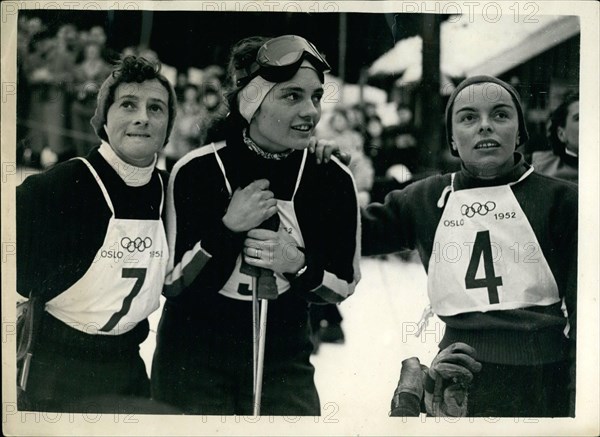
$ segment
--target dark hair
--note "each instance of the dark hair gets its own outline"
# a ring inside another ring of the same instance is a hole
[[[159,63],[153,63],[142,57],[130,56],[126,56],[121,62],[117,64],[112,72],[104,82],[99,90],[96,111],[90,122],[98,136],[103,140],[108,142],[108,137],[103,126],[106,124],[108,110],[114,102],[114,94],[117,87],[123,83],[140,83],[155,79],[164,86],[169,95],[168,108],[169,109],[167,131],[165,141],[167,143],[173,126],[176,114],[176,95],[169,81],[160,72],[161,67]]]
[[[565,154],[566,145],[558,138],[558,127],[565,127],[570,105],[575,102],[579,102],[579,95],[578,91],[573,93],[568,93],[564,98],[562,102],[550,115],[550,124],[548,130],[548,141],[556,155],[561,156]]]
[[[229,110],[229,122],[235,125],[242,127],[247,125],[246,120],[240,115],[237,101],[239,93],[244,87],[236,84],[235,72],[249,67],[256,59],[257,54],[260,48],[269,38],[262,36],[253,36],[241,40],[234,45],[231,50],[229,61],[227,68],[228,88],[225,94]]]

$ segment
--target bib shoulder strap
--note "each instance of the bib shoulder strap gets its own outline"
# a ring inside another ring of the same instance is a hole
[[[294,190],[292,197],[292,201],[294,199],[297,191],[299,187],[302,177],[307,157],[308,151],[307,149],[304,149],[302,158]]]
[[[450,185],[445,186],[438,200],[437,205],[438,208],[443,208],[445,205],[447,199],[447,195],[452,192],[454,192],[454,182],[456,173],[452,173],[451,176],[451,180]]]
[[[162,216],[164,201],[164,184],[162,176],[160,172],[158,170],[158,175],[161,187],[161,200],[159,210],[159,219],[161,215]]]
[[[533,166],[529,166],[528,170],[516,181],[512,182],[508,184],[509,186],[514,185],[522,181],[526,178],[532,173],[534,172],[534,168]]]
[[[211,145],[211,146],[213,150],[215,158],[219,167],[220,168],[224,178],[224,181],[226,185],[230,198],[233,194],[233,191],[227,177],[226,171],[223,163],[218,153],[217,148],[214,142]]]
[[[114,217],[114,208],[111,200],[107,190],[97,172],[94,168],[86,158],[78,157],[74,158],[75,159],[81,160],[88,168],[93,176],[102,192],[106,202]]]

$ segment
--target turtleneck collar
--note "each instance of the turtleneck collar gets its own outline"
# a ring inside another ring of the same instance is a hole
[[[138,187],[148,184],[151,178],[157,161],[157,156],[155,156],[152,164],[146,167],[138,167],[127,163],[118,156],[107,142],[102,141],[99,151],[100,154],[115,171],[124,182],[127,185],[131,187]]]
[[[461,171],[457,174],[456,179],[457,187],[464,188],[486,187],[502,185],[517,181],[527,170],[529,166],[525,161],[523,157],[519,152],[514,152],[514,164],[512,168],[502,175],[492,179],[483,179],[476,176],[469,172],[463,164],[461,166]]]

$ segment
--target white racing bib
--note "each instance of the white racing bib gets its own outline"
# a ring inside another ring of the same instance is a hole
[[[305,149],[297,177],[292,199],[288,201],[276,199],[277,203],[277,208],[280,219],[280,227],[283,227],[292,237],[296,242],[299,247],[304,247],[304,241],[300,229],[294,207],[294,199],[302,177],[307,155],[307,151]],[[240,272],[243,254],[239,253],[233,271],[225,284],[219,293],[227,297],[240,300],[252,301],[252,277]],[[274,272],[278,293],[281,294],[290,289],[291,286],[288,280],[280,274]],[[232,191],[225,170],[224,166],[215,148],[214,153],[225,180],[225,182],[231,197]],[[298,249],[290,247],[289,250],[280,248],[274,248],[274,250],[287,250],[286,253],[290,257],[298,255],[297,251]]]
[[[158,308],[168,261],[168,247],[162,219],[153,220],[117,219],[114,215],[114,209],[107,190],[94,169],[86,160],[82,159],[94,176],[112,213],[104,241],[88,270],[74,285],[46,303],[46,311],[71,327],[89,334],[118,335],[129,331]],[[161,199],[159,217],[162,212],[163,200]]]
[[[515,309],[537,305],[544,306],[559,302],[558,287],[531,226],[508,184],[503,186],[469,189],[456,191],[452,190],[436,231],[433,249],[428,268],[428,292],[432,308],[437,315],[450,316],[468,312]],[[529,170],[517,183],[529,175]]]

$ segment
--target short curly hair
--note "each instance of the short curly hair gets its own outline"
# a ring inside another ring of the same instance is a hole
[[[164,144],[167,144],[174,122],[176,115],[176,109],[177,101],[174,89],[165,76],[160,73],[161,64],[151,62],[142,57],[130,56],[126,56],[121,62],[117,64],[112,72],[104,82],[99,91],[95,113],[90,122],[99,138],[108,142],[108,137],[104,127],[107,121],[107,114],[110,107],[114,102],[114,96],[116,88],[123,83],[140,83],[155,79],[164,86],[169,95],[168,108],[169,109],[167,130]]]

